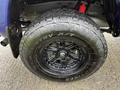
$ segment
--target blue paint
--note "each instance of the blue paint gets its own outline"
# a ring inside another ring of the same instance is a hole
[[[6,31],[6,29],[9,24],[9,17],[8,19],[9,12],[8,14],[9,8],[9,1],[11,0],[0,0],[0,34],[4,35]]]

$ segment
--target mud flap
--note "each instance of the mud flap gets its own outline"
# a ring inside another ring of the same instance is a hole
[[[9,27],[8,30],[8,37],[10,46],[14,57],[17,58],[19,55],[19,46],[22,36],[22,30],[19,29],[21,28],[17,29],[19,28],[15,28],[17,27],[13,25]]]
[[[8,39],[12,52],[14,57],[17,58],[19,55],[19,46],[22,36],[22,30],[21,29],[19,20],[20,14],[21,13],[23,8],[24,8],[24,0],[9,0],[11,1],[9,9],[11,11],[9,11],[10,25],[9,24],[7,32],[8,38]]]

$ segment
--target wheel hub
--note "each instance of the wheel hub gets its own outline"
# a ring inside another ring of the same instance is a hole
[[[66,57],[67,53],[67,51],[63,50],[61,50],[60,53],[60,57],[64,59]]]

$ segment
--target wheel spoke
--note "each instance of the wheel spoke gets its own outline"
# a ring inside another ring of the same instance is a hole
[[[63,40],[61,43],[60,41],[60,46],[66,47],[65,46],[65,42]]]
[[[74,49],[76,46],[77,45],[69,44],[71,45],[67,45],[66,48],[68,50]]]
[[[63,62],[65,63],[62,63],[62,68],[67,68],[67,63]]]
[[[69,53],[69,54],[76,55],[76,54],[75,50],[74,52],[70,50]],[[78,54],[78,53],[77,52],[77,54]]]
[[[47,51],[51,51],[56,52],[57,50],[57,48],[53,47],[51,47],[47,49]]]
[[[53,58],[52,60],[48,60],[49,63],[53,64],[57,62],[58,59],[59,61],[59,58],[55,58],[57,57]]]
[[[73,55],[68,55],[69,58],[73,59],[73,61],[78,61],[79,59],[72,56]]]

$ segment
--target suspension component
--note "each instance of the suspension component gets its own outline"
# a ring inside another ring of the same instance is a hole
[[[85,3],[81,3],[80,7],[79,8],[79,12],[83,14],[86,12],[87,6]]]
[[[90,3],[94,3],[95,0],[83,0],[79,2],[79,12],[83,14],[85,14],[90,4]]]

